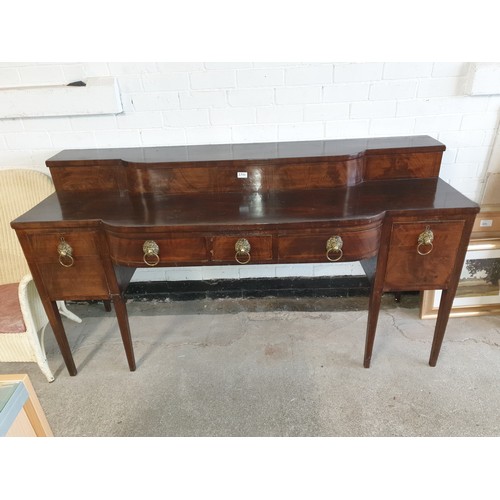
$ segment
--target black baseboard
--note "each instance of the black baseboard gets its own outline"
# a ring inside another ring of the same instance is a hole
[[[250,279],[226,280],[151,282],[136,282],[130,283],[124,297],[142,300],[172,300],[176,301],[224,298],[251,298],[274,297],[357,297],[369,295],[370,287],[368,279],[364,276],[344,276],[344,277],[286,278],[254,278]]]

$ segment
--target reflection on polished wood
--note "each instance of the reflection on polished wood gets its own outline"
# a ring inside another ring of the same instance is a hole
[[[430,364],[436,363],[472,227],[478,206],[438,177],[444,145],[427,136],[253,144],[82,150],[63,151],[47,161],[57,192],[13,222],[33,274],[70,373],[77,374],[60,319],[52,311],[52,302],[67,299],[99,299],[114,303],[130,369],[135,369],[132,341],[123,294],[135,268],[153,266],[222,265],[299,263],[360,261],[372,280],[364,363],[365,368],[370,365],[381,296],[384,291],[446,289],[436,326]],[[71,248],[72,266],[60,265],[56,248],[62,238]],[[427,230],[432,232],[432,242],[423,247],[418,238]],[[154,251],[143,246],[148,240],[155,243]],[[239,248],[245,239],[248,251]]]

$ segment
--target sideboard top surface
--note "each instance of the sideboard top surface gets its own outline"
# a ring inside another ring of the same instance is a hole
[[[387,212],[435,211],[452,212],[456,209],[478,211],[477,205],[440,178],[422,179],[364,182],[355,186],[330,189],[264,193],[239,193],[183,195],[133,194],[108,193],[104,196],[92,192],[75,195],[71,193],[55,193],[12,223],[13,227],[25,227],[56,223],[72,225],[84,220],[87,225],[104,223],[111,226],[136,227],[148,227],[194,228],[219,226],[248,227],[260,227],[281,224],[319,224],[355,220],[367,222],[378,220]]]

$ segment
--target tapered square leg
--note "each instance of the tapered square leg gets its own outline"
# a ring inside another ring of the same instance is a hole
[[[135,359],[132,341],[127,311],[124,299],[121,295],[114,295],[112,298],[115,309],[120,331],[130,371],[136,371],[136,366]]]
[[[429,365],[433,367],[436,366],[438,358],[444,337],[450,313],[455,295],[455,291],[443,290],[440,303],[431,350],[429,361]]]
[[[365,368],[369,368],[370,366],[374,342],[380,307],[381,301],[382,291],[373,288],[370,295],[368,315],[367,329],[365,345],[364,363],[363,364]]]
[[[61,353],[70,376],[77,376],[77,371],[68,341],[56,301],[51,301],[42,297],[41,296],[46,313],[53,331]]]

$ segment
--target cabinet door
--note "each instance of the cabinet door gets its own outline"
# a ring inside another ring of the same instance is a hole
[[[453,270],[464,227],[465,220],[431,221],[423,221],[413,222],[394,222],[392,226],[384,289],[389,290],[416,290],[438,288],[447,288]],[[426,230],[432,232],[432,243],[419,245],[419,240]]]
[[[30,259],[33,260],[39,271],[51,300],[67,300],[106,299],[110,296],[104,270],[98,250],[98,235],[96,231],[86,230],[64,231],[55,233],[39,232],[32,233],[29,237],[31,248]],[[71,257],[65,256],[61,257],[58,251],[59,244],[64,240],[71,248]]]

